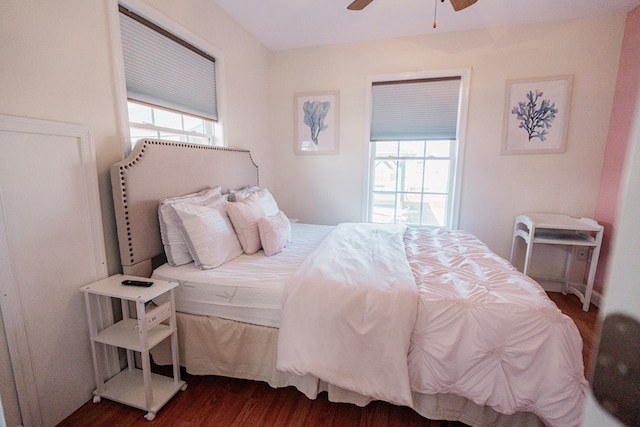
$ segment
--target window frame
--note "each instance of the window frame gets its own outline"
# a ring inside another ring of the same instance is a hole
[[[219,49],[144,2],[139,0],[109,0],[108,11],[114,73],[115,90],[117,102],[116,109],[118,129],[123,152],[125,156],[129,154],[135,142],[131,140],[129,121],[128,103],[122,46],[119,5],[124,7],[143,17],[149,21],[165,29],[186,42],[205,52],[215,58],[216,88],[216,93],[218,108],[218,121],[213,123],[214,137],[212,141],[212,145],[224,146],[224,120],[226,108],[226,93],[225,62],[223,51]]]
[[[146,136],[143,138],[154,138],[172,140],[205,145],[216,145],[215,140],[216,122],[206,119],[173,110],[165,109],[152,105],[146,104],[133,100],[129,99],[127,103],[129,109],[129,104],[136,104],[151,109],[151,119],[153,123],[145,122],[137,122],[131,121],[131,113],[129,110],[129,129],[130,133],[134,129],[157,133],[154,137]],[[202,121],[204,132],[199,132],[161,126],[155,123],[154,113],[157,111],[164,111],[180,117],[183,127],[185,118],[187,117]],[[161,133],[168,134],[178,135],[178,139],[160,136]],[[207,140],[209,143],[204,143],[191,141],[191,138]]]
[[[459,225],[461,195],[468,110],[471,72],[470,68],[462,69],[438,70],[419,72],[378,75],[367,76],[366,122],[366,147],[364,151],[365,175],[363,189],[363,208],[362,217],[364,221],[371,222],[372,214],[373,185],[375,172],[374,165],[374,145],[370,140],[370,134],[372,115],[372,88],[374,82],[445,78],[457,76],[461,78],[461,84],[457,131],[457,142],[449,152],[455,157],[451,165],[453,170],[450,177],[451,183],[451,199],[449,203],[450,211],[444,228],[457,229]]]

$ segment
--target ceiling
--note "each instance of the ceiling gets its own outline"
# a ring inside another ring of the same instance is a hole
[[[445,32],[563,20],[616,13],[626,13],[640,4],[640,0],[482,0],[462,11],[455,12],[448,0],[443,3],[437,0],[375,0],[362,11],[351,11],[346,8],[352,0],[212,0],[272,51],[322,45]],[[437,28],[433,29],[434,9],[437,1]]]

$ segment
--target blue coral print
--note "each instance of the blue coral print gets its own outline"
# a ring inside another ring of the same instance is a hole
[[[325,102],[316,100],[314,101],[307,101],[303,103],[304,122],[310,129],[311,139],[316,147],[318,146],[319,142],[318,138],[320,132],[325,130],[329,127],[323,123],[331,106],[331,102],[327,101]]]
[[[535,92],[529,91],[525,96],[528,102],[520,101],[517,106],[512,107],[511,114],[515,114],[520,123],[518,127],[527,132],[529,141],[537,138],[541,141],[545,141],[548,134],[548,130],[551,126],[558,112],[555,104],[548,99],[542,99],[540,105],[537,105],[543,95],[542,91],[536,90]]]

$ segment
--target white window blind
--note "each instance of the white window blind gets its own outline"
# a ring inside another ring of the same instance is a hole
[[[457,138],[457,124],[460,99],[461,77],[445,77],[441,78],[378,82],[374,82],[372,86],[372,112],[370,141],[427,140],[452,140]]]
[[[191,45],[158,26],[120,6],[120,17],[127,95],[129,99],[176,111],[190,114],[215,121],[218,119],[216,92],[215,59],[205,52]]]

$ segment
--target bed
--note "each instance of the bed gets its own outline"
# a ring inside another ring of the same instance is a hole
[[[312,399],[326,391],[331,401],[365,405],[374,399],[411,407],[425,418],[458,421],[475,426],[504,425],[579,425],[587,386],[581,353],[582,341],[573,320],[562,314],[537,283],[526,277],[473,236],[462,231],[396,225],[342,224],[334,227],[292,223],[290,244],[281,253],[268,257],[261,251],[241,255],[212,269],[202,270],[192,262],[176,267],[168,265],[160,231],[158,207],[161,200],[219,187],[222,192],[249,187],[260,188],[258,169],[247,150],[204,146],[160,140],[141,140],[127,158],[111,167],[111,177],[123,273],[179,281],[176,302],[181,364],[193,375],[217,375],[264,381],[275,387],[293,386]],[[153,352],[154,363],[170,364],[169,356],[160,345]]]

